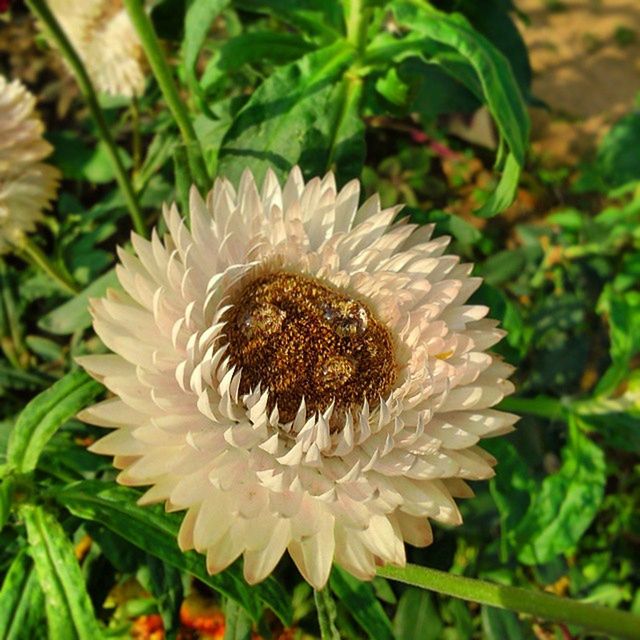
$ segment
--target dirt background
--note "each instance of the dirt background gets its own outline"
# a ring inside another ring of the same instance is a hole
[[[551,162],[574,162],[592,151],[598,140],[614,121],[635,107],[640,108],[640,0],[516,0],[517,7],[527,14],[530,24],[520,23],[521,32],[529,48],[534,73],[533,94],[548,105],[549,109],[532,108],[534,151]]]

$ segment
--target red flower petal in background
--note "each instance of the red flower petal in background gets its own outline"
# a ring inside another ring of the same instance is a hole
[[[8,11],[10,7],[10,0],[0,0],[0,13],[3,13]]]

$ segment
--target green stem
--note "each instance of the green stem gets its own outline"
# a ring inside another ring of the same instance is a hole
[[[317,611],[318,619],[321,635],[321,640],[340,640],[340,635],[337,629],[336,624],[337,613],[335,604],[327,586],[320,590],[314,590],[314,599]]]
[[[17,246],[18,249],[26,260],[42,270],[44,272],[67,292],[74,295],[81,291],[80,287],[61,269],[52,262],[48,258],[36,244],[31,241],[27,236],[23,236]]]
[[[366,46],[366,36],[370,12],[369,8],[366,7],[366,0],[346,0],[345,5],[347,36],[348,41],[355,46],[357,50],[362,52]]]
[[[135,229],[138,234],[146,237],[147,233],[141,210],[114,141],[99,104],[96,93],[85,67],[66,35],[48,6],[45,0],[25,0],[31,11],[42,23],[48,35],[58,48],[75,75],[78,84],[85,98],[98,130],[99,135],[104,144],[113,167],[116,179],[123,194]]]
[[[420,566],[408,564],[404,569],[389,566],[378,569],[378,575],[411,585],[473,602],[530,615],[549,621],[576,625],[595,632],[603,633],[610,637],[633,639],[640,639],[640,617],[629,613],[526,589],[492,583],[460,576]]]
[[[521,413],[554,420],[565,420],[567,416],[569,408],[565,401],[547,396],[538,396],[533,398],[509,397],[503,399],[499,406],[499,409],[516,413]]]
[[[150,19],[145,10],[141,0],[123,0],[131,20],[136,30],[153,72],[167,104],[180,131],[190,161],[192,173],[200,190],[204,191],[208,188],[209,178],[199,142],[185,106],[179,95],[178,89],[173,79],[171,70],[164,55]]]
[[[140,126],[140,110],[137,96],[134,95],[131,103],[131,117],[132,139],[132,183],[135,183],[135,179],[140,169],[142,162],[142,148]]]
[[[2,349],[9,361],[17,368],[24,368],[28,360],[28,353],[24,345],[23,338],[23,331],[20,323],[7,267],[4,260],[0,259],[0,277],[1,299],[0,303],[3,308],[0,313],[6,321],[7,326],[2,328],[4,334],[8,328],[9,336],[3,335],[2,339]]]

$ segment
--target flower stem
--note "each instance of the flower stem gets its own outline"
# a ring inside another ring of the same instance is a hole
[[[531,415],[554,420],[566,420],[570,408],[566,401],[559,399],[546,396],[539,396],[532,398],[510,397],[503,399],[498,408],[502,410]]]
[[[28,236],[24,235],[16,245],[24,259],[41,269],[45,273],[62,288],[67,292],[73,295],[79,293],[81,289],[63,270],[56,266]]]
[[[180,96],[169,66],[164,55],[150,19],[145,10],[141,0],[123,0],[125,7],[136,30],[153,72],[167,104],[180,131],[188,156],[192,174],[199,188],[203,192],[208,189],[209,177],[200,145],[188,113]]]
[[[55,44],[75,75],[78,84],[87,102],[89,109],[96,124],[99,135],[105,145],[109,157],[112,164],[116,179],[123,194],[135,229],[138,234],[146,236],[147,234],[141,210],[114,141],[99,104],[94,87],[80,58],[49,8],[45,0],[25,0],[31,11],[42,23],[48,35]]]
[[[345,7],[347,34],[347,40],[356,47],[357,51],[363,51],[366,46],[366,37],[368,22],[370,15],[370,11],[366,6],[366,0],[344,0]]]
[[[317,611],[321,635],[321,640],[340,640],[340,635],[336,627],[336,619],[337,615],[335,603],[331,595],[328,586],[320,590],[314,590],[314,599]]]
[[[132,142],[132,183],[135,184],[135,179],[142,165],[142,144],[140,126],[140,109],[138,97],[134,95],[132,99],[130,112],[131,116]]]
[[[0,258],[0,307],[0,323],[7,326],[2,326],[1,330],[0,347],[7,358],[15,368],[24,368],[28,358],[28,354],[23,341],[23,331],[20,323],[7,267],[3,259]]]
[[[502,585],[464,577],[416,565],[409,564],[402,568],[388,566],[378,569],[378,575],[439,593],[486,605],[530,615],[549,621],[576,625],[595,632],[603,633],[610,637],[633,639],[640,639],[640,617],[629,613],[522,588]]]

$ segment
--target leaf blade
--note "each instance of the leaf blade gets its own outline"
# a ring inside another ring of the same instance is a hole
[[[21,473],[28,473],[35,469],[40,455],[48,441],[60,427],[98,396],[103,390],[102,385],[90,378],[84,371],[76,370],[69,373],[28,403],[19,416],[9,438],[7,454],[7,465]]]
[[[80,640],[94,640],[103,636],[85,585],[85,581],[71,544],[57,519],[39,506],[25,505],[22,509],[33,559],[40,584],[45,594],[45,606],[51,640],[69,640],[74,637]]]
[[[166,562],[193,575],[217,591],[239,603],[256,622],[261,614],[260,601],[269,606],[285,625],[291,624],[293,615],[290,603],[283,598],[280,589],[274,587],[272,577],[267,582],[250,588],[246,584],[238,567],[234,565],[221,574],[209,575],[206,569],[203,556],[193,551],[182,552],[176,542],[181,518],[176,514],[167,514],[159,508],[137,506],[136,501],[141,495],[132,489],[109,485],[102,482],[89,480],[75,483],[55,492],[54,497],[75,515],[81,518],[100,522],[115,533],[140,548],[161,558]]]
[[[218,171],[233,181],[239,181],[241,167],[250,169],[259,183],[271,167],[281,179],[294,165],[299,164],[308,175],[321,175],[331,161],[337,142],[333,137],[337,127],[344,119],[343,108],[345,104],[358,104],[352,101],[345,102],[346,97],[343,76],[355,58],[355,51],[343,41],[305,55],[295,62],[278,69],[254,92],[248,102],[238,113],[224,139],[220,153]],[[360,154],[359,145],[354,153]],[[344,163],[344,152],[340,157]]]

